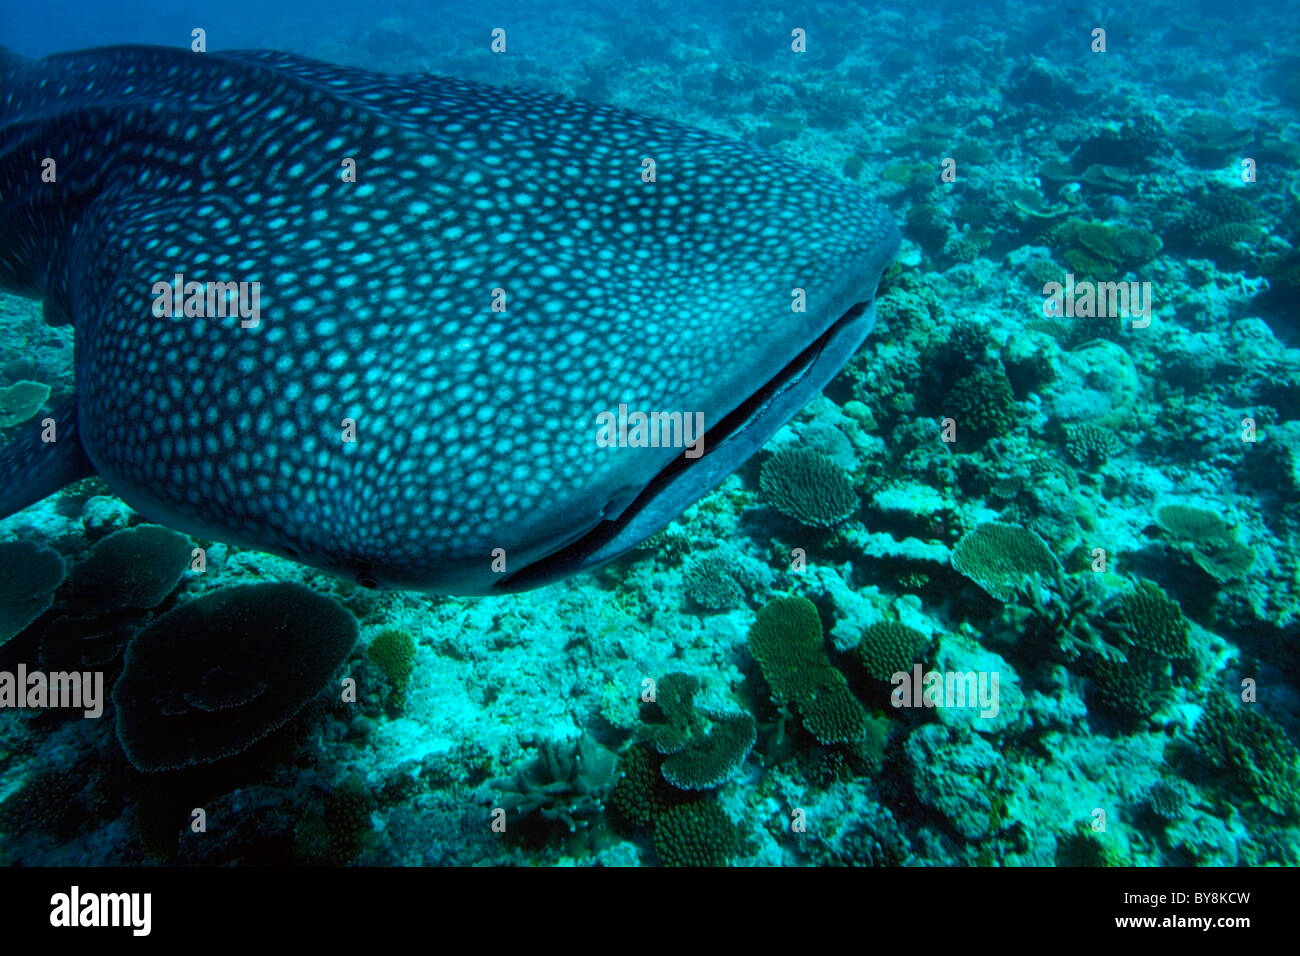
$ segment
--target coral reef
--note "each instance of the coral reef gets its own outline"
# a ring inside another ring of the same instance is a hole
[[[571,832],[590,826],[591,820],[604,812],[605,800],[615,783],[616,758],[613,753],[585,734],[575,741],[544,740],[537,744],[538,755],[508,778],[493,780],[490,785],[500,791],[496,803],[516,818],[526,818],[535,814],[543,820],[561,823]]]
[[[782,513],[806,525],[817,527],[833,526],[851,516],[857,508],[858,502],[850,476],[827,456],[813,449],[798,447],[777,452],[763,463],[760,478],[760,487],[765,500]]]
[[[355,644],[359,632],[354,616],[336,602],[295,583],[274,583],[230,587],[214,591],[180,606],[157,619],[133,638],[127,649],[123,671],[113,690],[118,739],[131,762],[138,770],[154,772],[214,761],[239,753],[291,719],[325,686]]]

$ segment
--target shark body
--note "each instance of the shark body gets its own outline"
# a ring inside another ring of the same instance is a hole
[[[870,333],[876,285],[898,249],[892,217],[859,188],[753,147],[666,121],[544,93],[501,89],[432,75],[381,75],[270,52],[196,54],[166,48],[114,47],[31,60],[0,53],[0,288],[42,299],[48,321],[74,325],[75,397],[0,451],[0,513],[12,513],[92,470],[135,510],[180,530],[280,554],[372,584],[473,595],[532,587],[611,559],[658,530],[742,463],[833,376]],[[621,410],[705,423],[700,455],[663,443],[601,442],[600,423]]]

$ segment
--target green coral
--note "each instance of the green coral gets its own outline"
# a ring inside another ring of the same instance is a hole
[[[868,674],[877,679],[889,681],[895,673],[904,672],[910,673],[914,664],[921,660],[930,641],[923,633],[898,622],[882,621],[867,628],[857,648],[858,654]]]
[[[1065,271],[1051,260],[1039,259],[1030,263],[1026,269],[1026,281],[1034,291],[1039,292],[1049,283],[1064,283],[1065,277]]]
[[[657,751],[666,757],[661,766],[661,773],[669,783],[682,790],[702,790],[717,787],[733,775],[751,751],[756,739],[756,725],[750,714],[697,707],[693,701],[700,688],[699,679],[683,673],[669,673],[659,680],[656,695],[656,704],[663,718],[662,722],[647,722],[638,728],[639,736],[653,744]]]
[[[1217,512],[1183,504],[1165,504],[1156,509],[1156,522],[1177,548],[1189,557],[1203,570],[1221,584],[1243,578],[1253,565],[1256,555],[1252,548],[1238,540],[1236,529]]]
[[[1097,467],[1105,464],[1119,447],[1118,439],[1112,430],[1101,426],[1088,423],[1067,425],[1066,430],[1066,450],[1071,459],[1080,466]]]
[[[1099,704],[1119,717],[1129,720],[1141,720],[1150,717],[1169,701],[1172,691],[1168,660],[1161,656],[1134,650],[1129,653],[1124,661],[1105,658],[1095,661],[1092,668],[1093,694]]]
[[[1185,781],[1176,777],[1162,777],[1155,781],[1148,789],[1146,796],[1147,807],[1159,818],[1166,821],[1174,821],[1182,818],[1190,806],[1194,803],[1196,795],[1195,789]]]
[[[1126,226],[1113,226],[1070,219],[1055,226],[1045,234],[1046,241],[1076,275],[1092,279],[1115,278],[1150,261],[1162,250],[1163,244],[1159,237],[1136,227]]]
[[[1006,435],[1014,428],[1017,418],[1017,407],[1009,380],[1001,369],[981,368],[957,381],[948,393],[944,402],[944,413],[956,422],[958,445],[967,437],[977,445],[982,445],[994,438]]]
[[[30,381],[21,381],[0,390],[0,428],[5,428],[24,422],[36,415],[48,399],[51,391],[48,385]]]
[[[145,524],[118,531],[99,541],[85,559],[73,567],[69,576],[70,605],[84,615],[95,615],[126,608],[146,609],[156,607],[175,589],[189,565],[193,545],[188,537],[158,525]]]
[[[407,631],[397,628],[385,628],[378,633],[367,648],[367,654],[385,676],[393,689],[393,698],[398,701],[404,699],[413,673],[416,647],[415,641]]]
[[[1061,565],[1043,540],[1034,532],[1021,526],[997,522],[986,522],[976,527],[961,538],[952,550],[951,563],[957,571],[978,585],[990,595],[1004,602],[1014,601],[1021,590],[1034,579],[1045,578],[1054,581],[1062,574]]]
[[[993,224],[995,220],[994,212],[986,202],[967,202],[958,205],[955,211],[955,219],[958,223],[976,228],[982,228]]]
[[[618,779],[608,799],[608,805],[615,818],[635,828],[648,827],[657,815],[678,801],[679,795],[664,779],[660,767],[663,759],[645,744],[630,746],[618,759]]]
[[[1169,658],[1184,658],[1190,655],[1190,625],[1177,602],[1170,597],[1155,583],[1144,580],[1120,598],[1117,607],[1118,620],[1123,634],[1130,643],[1143,650]]]
[[[741,843],[738,830],[721,808],[714,801],[698,801],[676,805],[658,815],[654,822],[654,844],[661,866],[685,866],[718,867],[727,865],[729,857],[739,851]]]
[[[55,591],[64,580],[66,568],[63,558],[53,550],[30,541],[21,540],[0,543],[0,645],[4,644],[37,620],[52,604]]]
[[[1053,650],[1067,661],[1075,661],[1087,652],[1105,660],[1124,661],[1125,654],[1105,640],[1105,626],[1101,588],[1092,571],[1060,576],[1049,588],[1039,590],[1037,594],[1021,594],[1022,603],[1005,605],[1000,618],[1013,633],[1033,651]]]
[[[934,167],[925,163],[900,162],[891,164],[883,169],[881,175],[886,182],[895,183],[907,189],[919,189],[937,182],[937,173]]]
[[[760,474],[760,489],[765,500],[782,513],[806,525],[817,527],[833,526],[850,517],[856,510],[859,503],[849,474],[827,456],[811,448],[797,447],[779,451],[764,462]]]
[[[727,610],[737,608],[744,603],[745,593],[739,579],[735,555],[721,548],[716,548],[691,560],[683,570],[683,581],[686,594],[696,604],[709,610]]]
[[[848,689],[843,675],[831,665],[825,651],[822,625],[815,606],[804,597],[777,598],[760,611],[750,632],[749,647],[778,704],[790,704],[799,711],[805,727],[822,743],[847,743],[861,739],[867,732],[869,715]]]
[[[355,860],[373,838],[373,826],[371,816],[374,806],[373,798],[362,780],[353,774],[326,795],[322,807],[306,814],[300,821],[295,831],[296,852],[308,862],[336,865],[345,865]]]
[[[905,217],[905,227],[907,234],[918,242],[924,251],[931,254],[942,249],[951,231],[951,226],[942,209],[932,204],[920,204],[910,207]]]
[[[1085,867],[1127,867],[1132,865],[1129,854],[1113,835],[1103,832],[1094,831],[1089,823],[1081,822],[1072,830],[1057,840],[1056,863],[1060,866]]]
[[[1243,702],[1236,695],[1217,695],[1210,698],[1193,731],[1193,743],[1201,754],[1216,768],[1230,773],[1234,781],[1250,792],[1264,807],[1280,815],[1294,815],[1300,806],[1300,755],[1280,726],[1256,710],[1256,705]]]
[[[832,668],[825,674],[825,678],[801,704],[804,726],[822,744],[846,743],[853,744],[862,741],[871,727],[870,715],[848,688],[846,678],[837,670]]]
[[[1235,191],[1220,188],[1201,190],[1169,229],[1170,241],[1185,251],[1211,258],[1222,268],[1238,268],[1248,263],[1254,256],[1263,239],[1263,232],[1255,223],[1261,216],[1259,209]]]
[[[957,237],[947,244],[944,251],[948,258],[957,263],[971,263],[990,246],[992,237],[990,233],[980,230],[973,230],[967,233]]]

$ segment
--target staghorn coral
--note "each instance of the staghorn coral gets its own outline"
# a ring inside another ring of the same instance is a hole
[[[616,783],[614,754],[586,734],[574,741],[547,739],[536,745],[538,754],[510,777],[493,780],[490,785],[501,790],[498,805],[520,819],[536,816],[545,821],[563,823],[571,833],[588,827],[593,819],[604,812],[604,800]]]
[[[1087,652],[1103,659],[1123,662],[1125,654],[1107,642],[1104,614],[1106,603],[1102,597],[1101,588],[1092,571],[1058,577],[1049,588],[1024,589],[1017,604],[1006,604],[1000,618],[1003,628],[1015,634],[1032,649],[1052,649],[1067,661],[1075,661]]]
[[[839,523],[851,516],[859,505],[849,474],[825,455],[811,448],[797,447],[779,451],[764,462],[760,474],[760,489],[765,500],[782,513],[806,525],[817,527],[828,527]]]
[[[1054,582],[1062,573],[1061,565],[1043,540],[1034,532],[1020,526],[998,522],[986,522],[964,535],[954,547],[951,559],[953,567],[992,596],[1003,602],[1013,601],[1031,579],[1046,579]]]
[[[924,634],[899,622],[881,621],[868,627],[857,647],[858,655],[868,674],[879,680],[889,681],[894,673],[910,672],[914,664],[921,660],[930,641]]]

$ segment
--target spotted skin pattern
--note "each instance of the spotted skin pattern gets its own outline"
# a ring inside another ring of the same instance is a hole
[[[655,497],[644,491],[682,449],[596,447],[597,414],[618,409],[702,412],[710,429],[774,378],[856,304],[869,302],[898,242],[889,215],[855,187],[752,147],[665,121],[543,93],[502,89],[430,75],[387,76],[268,52],[196,54],[163,48],[117,47],[31,60],[0,57],[0,287],[45,299],[47,312],[75,326],[76,432],[88,460],[119,496],[146,515],[189,531],[286,555],[369,582],[459,593],[488,593],[503,583],[490,558],[501,547],[510,570],[539,563]],[[261,316],[248,328],[236,315],[155,316],[153,287],[179,273],[188,281],[259,283]],[[664,499],[660,525],[709,488],[683,483]],[[741,462],[715,459],[708,487]],[[45,157],[57,161],[57,183],[39,179]],[[806,290],[806,312],[791,309],[794,289]]]

